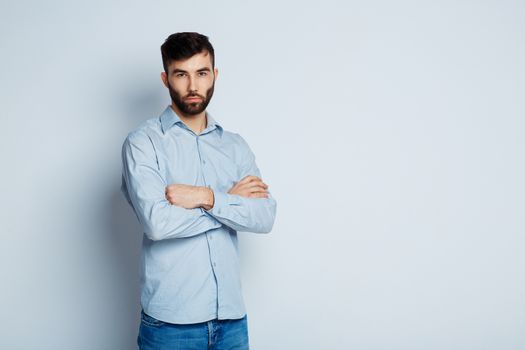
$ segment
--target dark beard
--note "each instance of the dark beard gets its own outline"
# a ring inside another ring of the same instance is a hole
[[[187,98],[193,96],[203,99],[199,102],[188,102],[184,101],[182,96],[173,89],[168,82],[168,87],[169,91],[172,101],[182,113],[189,115],[196,115],[204,111],[209,103],[213,95],[214,91],[214,84],[208,89],[206,93],[206,97],[196,94],[189,94],[183,98]]]

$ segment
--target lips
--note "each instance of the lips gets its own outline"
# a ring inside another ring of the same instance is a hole
[[[187,101],[201,101],[201,98],[197,97],[190,97],[185,100]]]

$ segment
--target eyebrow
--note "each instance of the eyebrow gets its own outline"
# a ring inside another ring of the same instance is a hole
[[[179,73],[188,73],[187,71],[180,69],[174,69],[172,72],[172,74]],[[197,72],[201,72],[206,71],[210,72],[211,71],[208,67],[205,67],[198,69]]]

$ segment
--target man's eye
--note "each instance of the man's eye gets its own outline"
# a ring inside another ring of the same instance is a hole
[[[176,77],[181,77],[186,75],[183,73],[178,73],[177,72]]]
[[[206,76],[207,74],[207,72],[200,72],[199,74],[202,76]]]

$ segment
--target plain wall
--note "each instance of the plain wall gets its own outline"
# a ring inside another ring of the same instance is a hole
[[[121,146],[126,134],[145,119],[157,117],[171,100],[161,81],[160,44],[174,31],[196,31],[208,35],[216,51],[216,64],[220,72],[209,110],[226,129],[242,134],[253,150],[261,172],[278,204],[276,223],[270,235],[240,233],[243,289],[248,311],[251,349],[331,349],[525,349],[525,325],[525,136],[525,5],[517,1],[302,1],[220,2],[34,1],[2,1],[0,5],[1,195],[0,213],[2,222],[0,349],[135,350],[139,321],[139,251],[142,234],[136,218],[120,192]]]

